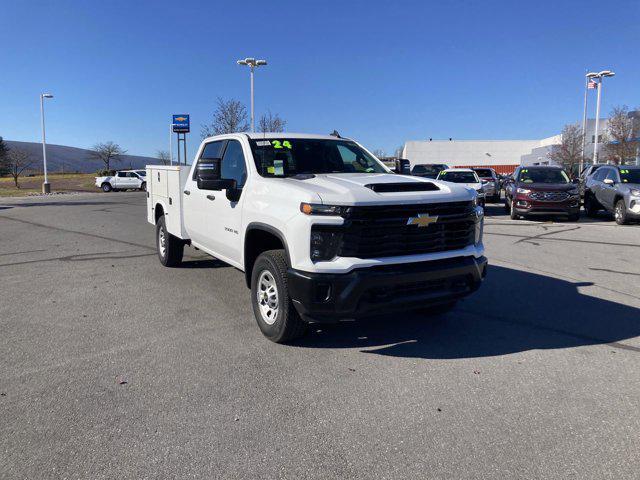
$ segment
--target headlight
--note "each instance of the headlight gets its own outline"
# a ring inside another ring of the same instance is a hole
[[[484,212],[482,208],[477,208],[476,210],[477,220],[475,224],[474,240],[474,244],[477,245],[482,242],[483,229],[484,217]]]
[[[300,203],[300,211],[305,214],[310,215],[318,215],[341,216],[345,216],[351,212],[351,207],[344,206],[326,205],[318,204]]]
[[[312,261],[326,261],[331,260],[337,256],[340,245],[342,241],[342,231],[333,226],[315,225],[312,228],[310,238],[310,257]]]
[[[636,196],[640,197],[640,190],[638,189],[632,189],[631,188],[630,193],[632,196]]]
[[[523,194],[527,194],[531,193],[531,190],[529,189],[519,187],[518,189],[517,187],[517,193]]]

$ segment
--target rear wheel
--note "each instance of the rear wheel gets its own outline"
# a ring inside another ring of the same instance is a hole
[[[162,265],[166,267],[176,267],[181,264],[184,250],[184,244],[182,240],[170,234],[167,230],[164,215],[156,221],[156,241],[158,257]]]
[[[251,293],[254,315],[261,331],[267,338],[277,343],[283,343],[302,336],[306,330],[306,326],[296,310],[289,295],[287,281],[287,264],[284,250],[270,250],[259,255],[254,264],[251,279]]]
[[[101,189],[105,192],[110,192],[112,189],[112,187],[110,183],[109,183],[106,182],[101,185]]]
[[[146,182],[142,182],[141,187],[140,185],[140,190],[145,191],[147,190],[147,186]]]
[[[618,225],[624,225],[628,223],[626,206],[624,200],[620,198],[617,202],[615,206],[614,215],[615,220]]]

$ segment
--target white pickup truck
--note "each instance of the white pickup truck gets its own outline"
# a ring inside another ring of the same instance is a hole
[[[147,220],[156,226],[156,239],[159,261],[168,268],[181,265],[184,245],[197,248],[243,271],[257,322],[264,335],[275,342],[285,342],[303,334],[306,324],[354,319],[380,313],[427,308],[447,309],[479,287],[488,267],[482,242],[483,210],[477,203],[477,192],[466,187],[430,179],[395,174],[355,141],[335,136],[278,133],[225,134],[203,140],[192,166],[147,166]]]
[[[95,185],[100,188],[105,192],[124,190],[133,189],[145,191],[147,186],[146,177],[146,170],[123,170],[121,171],[117,171],[115,175],[111,176],[101,176],[95,178]]]

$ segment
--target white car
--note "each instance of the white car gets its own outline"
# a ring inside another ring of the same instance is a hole
[[[95,185],[100,188],[105,192],[132,189],[146,191],[146,170],[123,170],[121,171],[117,171],[114,176],[103,176],[95,178]]]
[[[441,171],[438,175],[437,179],[442,181],[455,183],[464,185],[466,187],[474,189],[477,193],[480,205],[484,205],[485,201],[485,193],[482,182],[474,170],[465,168],[452,168]]]
[[[156,228],[156,243],[160,262],[167,267],[181,266],[184,246],[189,244],[243,271],[258,326],[266,337],[276,342],[285,342],[302,334],[308,323],[333,322],[387,312],[401,312],[418,308],[450,309],[458,300],[478,289],[488,268],[482,241],[483,209],[478,207],[476,191],[458,185],[417,177],[394,174],[356,141],[335,136],[277,133],[226,134],[203,140],[192,166],[148,166],[147,218]]]

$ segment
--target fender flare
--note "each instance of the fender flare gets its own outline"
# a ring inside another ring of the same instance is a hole
[[[245,256],[246,252],[246,240],[249,233],[255,230],[259,230],[267,232],[273,235],[279,239],[283,245],[285,251],[285,255],[288,267],[291,267],[291,259],[289,247],[285,235],[278,229],[271,225],[260,222],[251,222],[246,226],[243,245],[243,265],[247,264]],[[251,273],[249,269],[245,268],[245,275],[248,287],[250,285]]]

